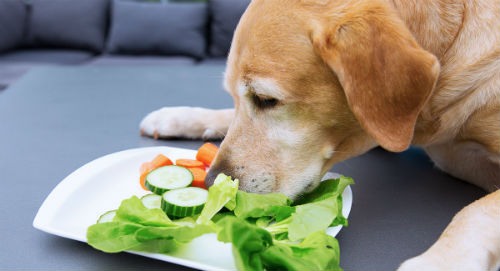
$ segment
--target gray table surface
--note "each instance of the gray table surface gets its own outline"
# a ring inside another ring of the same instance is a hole
[[[95,250],[83,243],[48,234],[33,228],[32,223],[38,209],[51,190],[66,176],[84,164],[103,155],[130,148],[163,145],[195,149],[200,145],[201,141],[175,140],[156,141],[139,135],[138,124],[147,113],[163,106],[191,105],[218,108],[230,107],[233,101],[221,88],[223,66],[208,65],[195,67],[51,67],[35,69],[9,88],[0,92],[0,168],[2,184],[0,191],[0,270],[192,270],[189,268],[126,253],[106,254]],[[434,242],[456,212],[469,203],[486,194],[482,190],[451,177],[435,169],[424,152],[416,147],[396,155],[377,148],[361,156],[336,165],[332,170],[353,177],[356,182],[352,187],[354,201],[349,219],[350,225],[338,234],[341,250],[341,265],[347,271],[394,270],[403,261],[422,252]]]

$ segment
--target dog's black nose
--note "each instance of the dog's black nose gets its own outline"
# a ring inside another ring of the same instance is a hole
[[[216,173],[211,169],[210,169],[207,174],[206,178],[205,179],[205,186],[208,188],[213,185],[216,178],[219,173],[218,172]]]
[[[220,173],[222,173],[228,176],[230,176],[234,179],[238,177],[236,176],[235,176],[234,172],[230,164],[224,160],[219,160],[215,162],[217,163],[212,164],[209,170],[205,179],[205,184],[207,188],[208,188],[213,185],[215,180]]]

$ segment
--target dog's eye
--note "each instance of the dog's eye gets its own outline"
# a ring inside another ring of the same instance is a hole
[[[270,97],[261,96],[254,94],[251,95],[251,96],[253,104],[258,108],[261,109],[268,109],[276,106],[277,104],[278,106],[279,101],[278,99]]]

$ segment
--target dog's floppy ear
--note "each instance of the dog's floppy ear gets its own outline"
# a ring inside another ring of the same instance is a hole
[[[315,48],[326,63],[336,73],[343,88],[350,108],[364,129],[384,148],[391,151],[402,151],[408,148],[412,140],[416,120],[424,105],[431,94],[436,83],[440,68],[437,58],[419,46],[409,31],[391,8],[375,1],[365,1],[369,4],[349,8],[341,17],[327,19],[328,23],[321,23],[313,30],[312,37]]]

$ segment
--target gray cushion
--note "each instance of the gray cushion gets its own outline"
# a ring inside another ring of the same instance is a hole
[[[22,41],[26,17],[26,8],[22,0],[0,0],[0,52],[8,50],[14,48],[19,45]]]
[[[107,25],[107,19],[109,0],[80,0],[76,1],[60,0],[32,0],[32,14],[31,14],[29,39],[28,43],[34,46],[48,46],[62,48],[69,48],[89,50],[96,52],[104,50]]]
[[[8,53],[0,55],[0,64],[11,63],[43,64],[80,64],[85,62],[89,60],[93,57],[93,54],[87,51],[75,50],[61,50],[39,49],[35,49],[31,50],[18,50]]]
[[[233,36],[234,31],[238,23],[240,18],[246,9],[251,0],[209,0],[209,12],[211,17],[210,38],[210,42],[209,51],[211,55],[219,57],[223,56],[227,56]]]
[[[90,65],[109,66],[116,65],[123,66],[132,65],[130,66],[137,65],[192,65],[196,63],[194,59],[189,57],[181,56],[138,56],[116,55],[106,55],[95,58],[88,63]]]
[[[206,41],[206,29],[208,17],[207,7],[206,3],[146,3],[114,0],[112,7],[112,23],[108,47],[110,53],[154,54],[175,55],[185,55],[200,58],[205,55]]]

